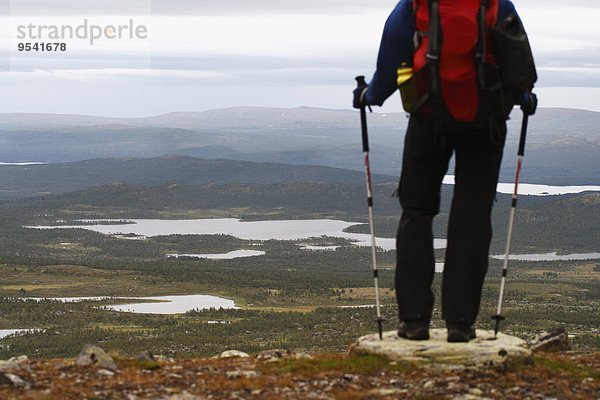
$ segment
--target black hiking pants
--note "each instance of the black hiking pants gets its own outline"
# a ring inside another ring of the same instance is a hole
[[[403,164],[399,187],[399,198],[403,210],[397,234],[397,264],[395,281],[400,321],[431,321],[434,297],[431,287],[435,269],[432,224],[434,216],[439,213],[441,185],[451,157],[455,153],[455,183],[449,218],[442,290],[442,318],[447,322],[455,323],[474,324],[479,311],[483,283],[488,267],[488,253],[492,234],[491,217],[506,133],[506,124],[478,126],[474,124],[464,123],[446,127],[435,127],[424,121],[411,117],[405,139]]]

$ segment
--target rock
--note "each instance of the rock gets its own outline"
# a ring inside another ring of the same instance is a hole
[[[235,350],[227,350],[229,351],[225,351],[220,354],[219,358],[250,358],[249,354],[246,353],[241,351]]]
[[[166,400],[201,400],[202,398],[191,394],[186,391],[182,392],[183,393],[173,395],[169,397],[163,398]]]
[[[227,371],[225,375],[229,378],[247,378],[251,379],[256,378],[258,374],[256,371],[252,370],[236,370],[232,371]]]
[[[397,337],[397,331],[385,332],[382,341],[376,333],[359,338],[358,342],[350,346],[350,354],[356,355],[375,354],[384,356],[393,361],[401,361],[417,363],[421,366],[451,369],[465,368],[469,367],[484,368],[490,367],[504,370],[509,366],[532,363],[532,353],[525,341],[516,337],[499,333],[495,340],[493,331],[477,330],[477,338],[467,343],[448,343],[446,329],[430,329],[430,340],[424,341],[413,341]]]
[[[422,387],[427,390],[432,389],[435,387],[435,382],[433,380],[429,380],[425,382]]]
[[[257,359],[269,362],[275,361],[280,359],[283,358],[291,356],[293,354],[291,351],[287,350],[276,349],[272,349],[270,350],[266,350],[261,352],[257,355]]]
[[[28,357],[25,355],[24,355],[17,357],[13,357],[7,360],[0,360],[0,371],[17,367],[17,366],[28,361]]]
[[[466,394],[461,395],[454,397],[453,396],[453,400],[492,400],[486,397],[482,397],[468,393]]]
[[[266,350],[259,353],[256,358],[263,361],[268,362],[273,362],[283,358],[302,359],[310,359],[313,357],[306,353],[298,352],[294,352],[289,350],[275,349]]]
[[[405,395],[408,394],[408,390],[404,389],[388,389],[384,388],[382,389],[374,389],[370,391],[370,395],[371,394],[375,396],[382,396],[386,397],[393,396],[400,396],[397,398],[401,398]]]
[[[7,384],[11,385],[16,388],[23,389],[27,390],[31,388],[31,385],[17,375],[10,373],[6,373],[0,372],[0,385]]]
[[[106,369],[101,369],[97,371],[97,374],[100,375],[110,377],[114,376],[115,374],[114,372]]]
[[[79,354],[76,360],[76,365],[83,366],[95,365],[101,368],[113,371],[117,370],[117,367],[113,359],[102,349],[96,346],[90,345],[89,344],[84,346],[82,350]]]
[[[550,352],[569,351],[571,348],[569,341],[568,334],[564,327],[560,327],[545,332],[531,339],[528,343],[533,352]]]
[[[155,359],[151,351],[143,351],[136,356],[135,359],[139,361],[155,361]]]

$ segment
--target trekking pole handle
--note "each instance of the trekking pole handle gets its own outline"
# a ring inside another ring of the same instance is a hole
[[[521,109],[523,112],[523,117],[518,152],[518,156],[523,157],[524,155],[526,134],[528,126],[528,120],[529,116],[534,115],[536,111],[538,104],[538,98],[534,93],[530,92],[524,92],[523,99],[521,103]]]
[[[517,156],[523,157],[524,155],[525,148],[526,138],[528,123],[529,114],[528,113],[524,111],[523,116],[521,130],[519,144]]]
[[[360,109],[361,125],[362,136],[363,152],[369,152],[368,135],[367,127],[366,110],[363,104]],[[366,86],[365,77],[361,75],[356,77],[357,84],[357,88],[362,86]]]

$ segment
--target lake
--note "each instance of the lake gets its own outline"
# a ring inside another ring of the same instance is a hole
[[[308,245],[304,245],[306,246],[301,246],[301,249],[307,250],[320,251],[334,251],[341,247],[342,246],[324,246]]]
[[[519,183],[519,189],[518,194],[521,195],[548,196],[553,195],[576,194],[591,191],[600,191],[600,186],[593,185],[571,186],[557,186],[534,184]],[[497,192],[505,194],[513,194],[514,190],[514,183],[498,183]],[[442,183],[453,185],[455,177],[452,175],[446,175]]]
[[[48,163],[38,162],[0,162],[0,166],[21,166],[40,165],[44,165]]]
[[[152,314],[178,314],[198,309],[200,310],[213,308],[234,309],[236,308],[234,300],[208,295],[183,295],[179,296],[163,296],[141,297],[106,297],[102,296],[96,297],[79,297],[57,298],[28,298],[22,299],[39,301],[46,300],[52,300],[64,302],[95,301],[114,299],[136,299],[151,302],[137,303],[133,303],[103,306],[104,308],[115,311]]]
[[[563,254],[560,255],[555,252],[554,253],[532,254],[513,254],[509,255],[509,260],[522,261],[580,261],[600,259],[600,253],[585,253]],[[505,255],[492,255],[491,258],[504,260]]]
[[[203,259],[211,259],[216,260],[231,259],[251,257],[259,256],[267,254],[263,251],[247,250],[237,250],[226,253],[218,254],[167,254],[166,257],[168,258],[172,258],[187,257]]]
[[[371,246],[371,239],[369,234],[353,233],[343,231],[350,227],[362,223],[328,219],[298,220],[244,221],[228,218],[215,218],[213,219],[172,220],[146,219],[139,219],[127,220],[128,224],[111,224],[106,220],[86,220],[87,225],[51,226],[30,226],[26,228],[43,229],[85,229],[109,235],[124,235],[131,234],[148,237],[163,235],[213,235],[224,234],[247,240],[300,240],[323,236],[345,238],[353,241],[356,246]],[[385,250],[395,250],[395,238],[376,238],[376,245]],[[434,246],[437,250],[445,248],[446,240],[442,239],[435,239]]]
[[[125,312],[153,314],[176,314],[185,313],[192,310],[200,310],[213,308],[218,309],[237,309],[233,300],[207,295],[190,295],[188,296],[167,296],[155,297],[137,298],[144,300],[158,300],[158,302],[135,303],[109,306],[105,306],[107,309],[116,311]]]
[[[7,336],[19,333],[22,334],[32,332],[32,330],[30,329],[7,329],[9,330],[4,329],[0,329],[0,339],[7,337]]]

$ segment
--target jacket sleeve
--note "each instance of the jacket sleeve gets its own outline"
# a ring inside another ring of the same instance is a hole
[[[412,0],[401,0],[394,9],[388,18],[385,24],[378,55],[377,68],[365,96],[365,103],[369,105],[376,105],[381,106],[387,98],[393,94],[397,88],[397,69],[405,62],[410,66],[413,62],[414,45],[413,40],[415,30],[412,5]]]

